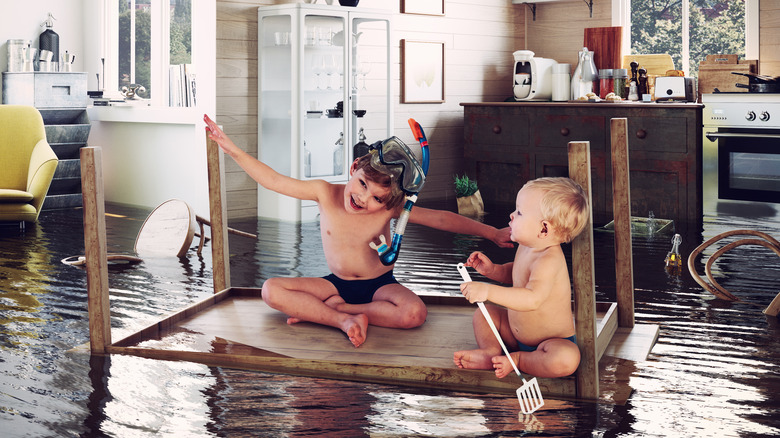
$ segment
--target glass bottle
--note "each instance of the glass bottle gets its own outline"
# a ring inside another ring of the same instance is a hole
[[[340,132],[340,138],[335,142],[335,146],[333,156],[333,175],[341,175],[344,170],[344,136],[343,132]]]
[[[359,142],[353,146],[353,159],[356,159],[368,153],[369,151],[369,145],[365,142],[366,138],[364,133],[364,129],[361,127],[359,131],[358,136]]]
[[[51,71],[58,71],[59,49],[59,36],[53,29],[53,20],[55,19],[51,12],[49,12],[47,20],[41,25],[46,27],[46,30],[39,35],[39,50],[47,50],[52,52],[52,60],[51,62],[52,66]]]
[[[305,140],[303,146],[304,152],[304,173],[305,177],[311,177],[311,152],[308,148]]]

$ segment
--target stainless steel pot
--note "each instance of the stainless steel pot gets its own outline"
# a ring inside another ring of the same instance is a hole
[[[749,77],[749,82],[747,85],[739,83],[735,84],[736,87],[748,89],[750,93],[780,93],[780,76],[774,77],[764,75],[760,75],[752,73],[732,72],[732,74]]]

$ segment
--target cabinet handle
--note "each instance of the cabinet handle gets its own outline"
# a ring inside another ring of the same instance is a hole
[[[647,134],[646,130],[640,129],[636,132],[636,137],[640,139],[642,139],[646,138]]]
[[[502,130],[502,129],[500,125],[495,125],[492,129],[492,131],[496,134],[500,134]]]
[[[570,134],[570,130],[567,128],[561,128],[560,130],[560,134],[563,136],[568,136]]]

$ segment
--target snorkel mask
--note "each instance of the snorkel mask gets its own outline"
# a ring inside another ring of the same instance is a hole
[[[406,201],[402,211],[396,223],[391,244],[388,245],[384,235],[379,235],[380,245],[372,242],[368,245],[378,252],[381,262],[385,265],[391,265],[397,260],[402,238],[413,206],[417,199],[417,195],[424,185],[429,163],[428,143],[422,128],[415,120],[410,118],[408,122],[415,138],[419,141],[422,151],[422,164],[419,163],[414,154],[400,139],[394,137],[372,144],[369,149],[378,151],[372,159],[372,166],[379,169],[379,164],[391,169],[395,174],[400,174],[399,181],[401,188],[406,194]]]

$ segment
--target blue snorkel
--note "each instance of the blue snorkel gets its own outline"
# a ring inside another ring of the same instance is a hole
[[[420,143],[422,152],[422,162],[421,166],[422,176],[411,184],[415,189],[410,190],[405,183],[406,179],[411,179],[407,173],[400,181],[402,190],[406,193],[406,201],[402,211],[396,223],[392,240],[389,246],[386,242],[384,234],[379,236],[381,243],[378,245],[372,241],[369,246],[377,251],[381,262],[385,265],[392,265],[397,259],[400,250],[401,242],[412,208],[417,199],[417,196],[423,185],[428,171],[429,163],[429,156],[427,139],[421,126],[414,119],[410,118],[408,122],[415,138]],[[416,165],[416,160],[405,145],[401,144],[407,151],[407,159],[411,161],[411,164]],[[412,169],[406,168],[410,163],[405,163],[403,172],[412,172]],[[384,159],[380,153],[383,164],[390,164],[392,163],[384,163]]]

